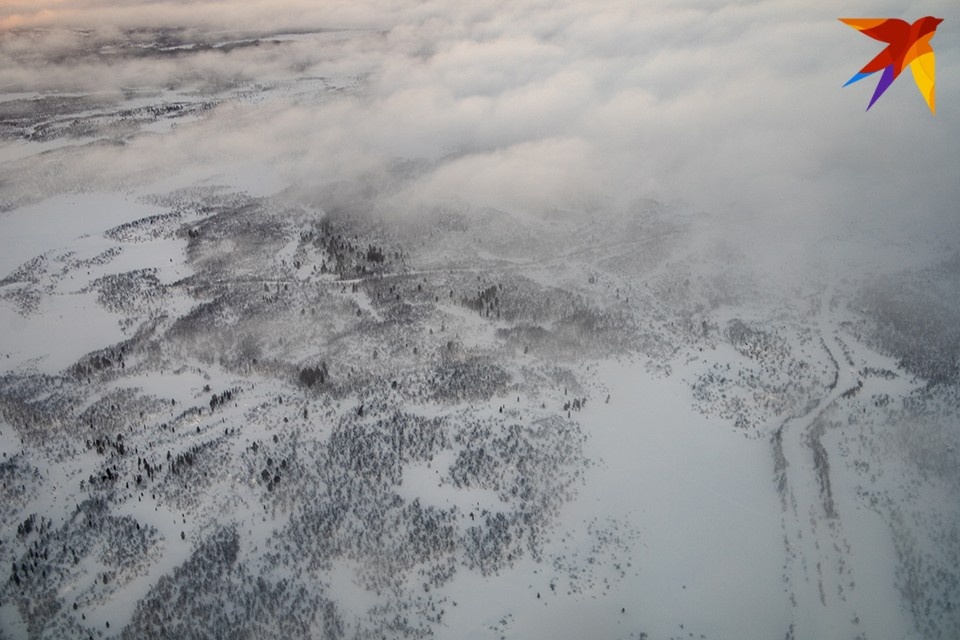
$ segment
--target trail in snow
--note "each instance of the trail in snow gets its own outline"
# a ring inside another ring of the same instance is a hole
[[[832,479],[838,469],[831,470],[830,451],[822,441],[828,427],[823,415],[850,390],[862,385],[828,315],[833,290],[828,288],[821,296],[816,323],[822,346],[835,368],[835,378],[821,398],[811,403],[802,415],[789,418],[777,429],[772,438],[776,483],[781,497],[783,537],[786,555],[784,574],[793,611],[793,619],[787,638],[855,638],[867,640],[869,629],[898,634],[905,623],[892,585],[867,586],[870,595],[857,593],[855,574],[873,574],[870,566],[884,550],[881,542],[890,536],[880,518],[853,512],[857,504],[846,495],[835,495]],[[887,602],[876,601],[876,593],[883,593]],[[861,624],[868,616],[870,624]]]

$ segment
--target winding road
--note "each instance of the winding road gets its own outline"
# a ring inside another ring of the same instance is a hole
[[[790,417],[779,426],[771,438],[775,469],[775,480],[783,509],[783,532],[786,555],[784,577],[794,614],[786,639],[837,637],[838,630],[852,625],[855,630],[860,616],[847,596],[854,587],[853,568],[849,556],[851,547],[844,532],[843,521],[832,492],[829,455],[821,440],[826,428],[824,413],[847,393],[862,384],[852,366],[847,366],[843,348],[827,315],[833,292],[828,288],[821,296],[816,322],[822,346],[835,368],[834,379],[823,396],[810,402],[802,414]]]

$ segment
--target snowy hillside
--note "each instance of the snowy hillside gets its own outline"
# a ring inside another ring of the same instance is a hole
[[[428,44],[374,28],[250,32],[145,29],[113,32],[9,30],[0,34],[5,53],[27,69],[36,59],[109,70],[116,86],[97,91],[66,73],[13,85],[0,100],[0,638],[785,638],[960,638],[960,255],[952,241],[816,230],[789,260],[757,259],[770,229],[755,220],[622,190],[608,198],[555,176],[549,164],[585,150],[549,136],[499,152],[497,105],[470,103],[477,129],[435,120],[427,127],[490,149],[482,153],[427,138],[417,117],[398,122],[371,106],[371,96],[398,79],[385,52]],[[525,192],[526,178],[550,198]]]

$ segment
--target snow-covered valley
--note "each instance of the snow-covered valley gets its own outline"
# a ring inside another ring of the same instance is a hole
[[[874,237],[824,233],[808,260],[780,271],[750,254],[751,223],[646,196],[547,207],[540,212],[434,197],[463,150],[433,160],[397,151],[378,167],[360,157],[374,142],[303,123],[356,109],[371,129],[383,124],[365,101],[384,71],[338,62],[337,51],[380,47],[380,30],[303,31],[198,37],[194,32],[137,32],[98,42],[81,59],[190,60],[189,83],[158,61],[164,76],[118,93],[22,86],[0,102],[0,638],[641,638],[654,639],[957,638],[960,634],[960,256],[950,239],[907,238],[878,248]],[[214,74],[213,54],[264,67],[261,75]],[[511,183],[479,166],[464,191]]]

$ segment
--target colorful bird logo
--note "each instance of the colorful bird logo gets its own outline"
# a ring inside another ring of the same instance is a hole
[[[870,37],[889,45],[865,66],[843,86],[847,86],[879,71],[884,71],[867,109],[868,111],[905,68],[909,64],[916,84],[931,110],[935,115],[935,55],[930,43],[938,26],[944,20],[929,16],[917,20],[911,25],[900,19],[870,19],[840,18],[841,21]]]

